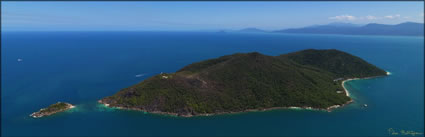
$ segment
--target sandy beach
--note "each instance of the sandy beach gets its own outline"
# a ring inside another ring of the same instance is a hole
[[[347,79],[343,81],[342,82],[342,87],[343,87],[346,94],[346,96],[350,97],[350,93],[349,92],[344,85],[345,83],[345,82],[353,80],[356,80],[360,78],[353,78],[351,79]]]
[[[343,87],[346,94],[346,96],[350,97],[350,93],[349,92],[344,85],[344,83],[352,80],[367,79],[375,78],[379,77],[383,77],[381,76],[375,76],[373,77],[358,78],[350,78],[342,81],[342,87]],[[386,74],[387,76],[391,75],[391,72],[387,71],[386,70]]]

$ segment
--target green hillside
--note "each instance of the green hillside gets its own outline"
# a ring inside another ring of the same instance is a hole
[[[376,76],[385,75],[386,72],[374,66],[359,58],[343,52],[335,50],[306,50],[279,56],[268,56],[256,52],[243,54],[239,53],[218,58],[191,64],[174,73],[168,74],[160,74],[147,79],[138,84],[132,86],[121,90],[114,95],[100,100],[100,102],[108,104],[113,107],[119,107],[143,110],[149,112],[160,112],[171,113],[184,116],[192,115],[216,113],[237,112],[253,109],[263,109],[275,107],[287,107],[291,106],[321,108],[324,109],[333,105],[342,105],[351,99],[344,94],[338,93],[335,91],[342,91],[341,81],[334,82],[334,79],[341,77],[347,78]]]

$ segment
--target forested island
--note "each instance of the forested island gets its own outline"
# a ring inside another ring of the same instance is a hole
[[[44,116],[48,116],[53,114],[65,111],[69,109],[71,109],[75,107],[75,106],[71,105],[73,104],[63,102],[60,102],[53,104],[47,107],[48,108],[43,108],[41,109],[37,112],[32,113],[30,116],[34,118],[39,118]]]
[[[367,78],[387,75],[387,72],[365,61],[360,58],[344,52],[332,49],[328,50],[321,50],[309,49],[301,51],[277,56],[270,56],[261,54],[257,52],[249,53],[238,53],[195,63],[186,66],[174,73],[162,73],[147,79],[135,85],[123,89],[111,96],[103,98],[99,102],[107,106],[125,109],[140,110],[147,112],[154,113],[167,114],[187,117],[199,115],[207,115],[238,112],[297,107],[331,111],[334,108],[342,106],[352,101],[348,93],[343,86],[343,81],[354,78]]]

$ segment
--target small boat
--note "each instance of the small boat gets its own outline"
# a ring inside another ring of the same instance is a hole
[[[23,61],[23,59],[19,58],[16,60],[19,62]]]
[[[366,107],[369,105],[365,104],[362,106]]]

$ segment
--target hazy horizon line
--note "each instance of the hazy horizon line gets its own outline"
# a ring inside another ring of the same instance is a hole
[[[195,29],[197,30],[189,29],[154,29],[150,30],[144,29],[133,29],[135,30],[122,29],[120,30],[116,29],[106,30],[108,29],[103,30],[89,29],[80,29],[76,30],[72,29],[67,29],[57,30],[53,29],[49,30],[50,29],[44,30],[24,30],[10,29],[6,29],[2,28],[1,32],[62,32],[66,31],[67,32],[72,31],[81,32],[85,31],[96,32],[106,32],[104,31],[111,32],[115,32],[113,31],[120,32],[138,32],[142,31],[151,32],[162,32],[160,31],[167,32],[207,32],[228,31],[239,31],[244,29],[253,28],[261,30],[268,32],[272,32],[282,30],[290,29],[303,28],[313,26],[323,25],[327,25],[335,23],[341,23],[357,25],[361,25],[363,26],[369,24],[373,24],[392,25],[396,25],[406,23],[412,23],[425,24],[421,22],[406,21],[401,23],[393,24],[372,23],[362,24],[358,24],[346,22],[333,22],[325,24],[319,24],[300,27],[287,28],[270,30],[268,29],[261,29],[261,27],[247,27],[239,29],[200,29]]]

